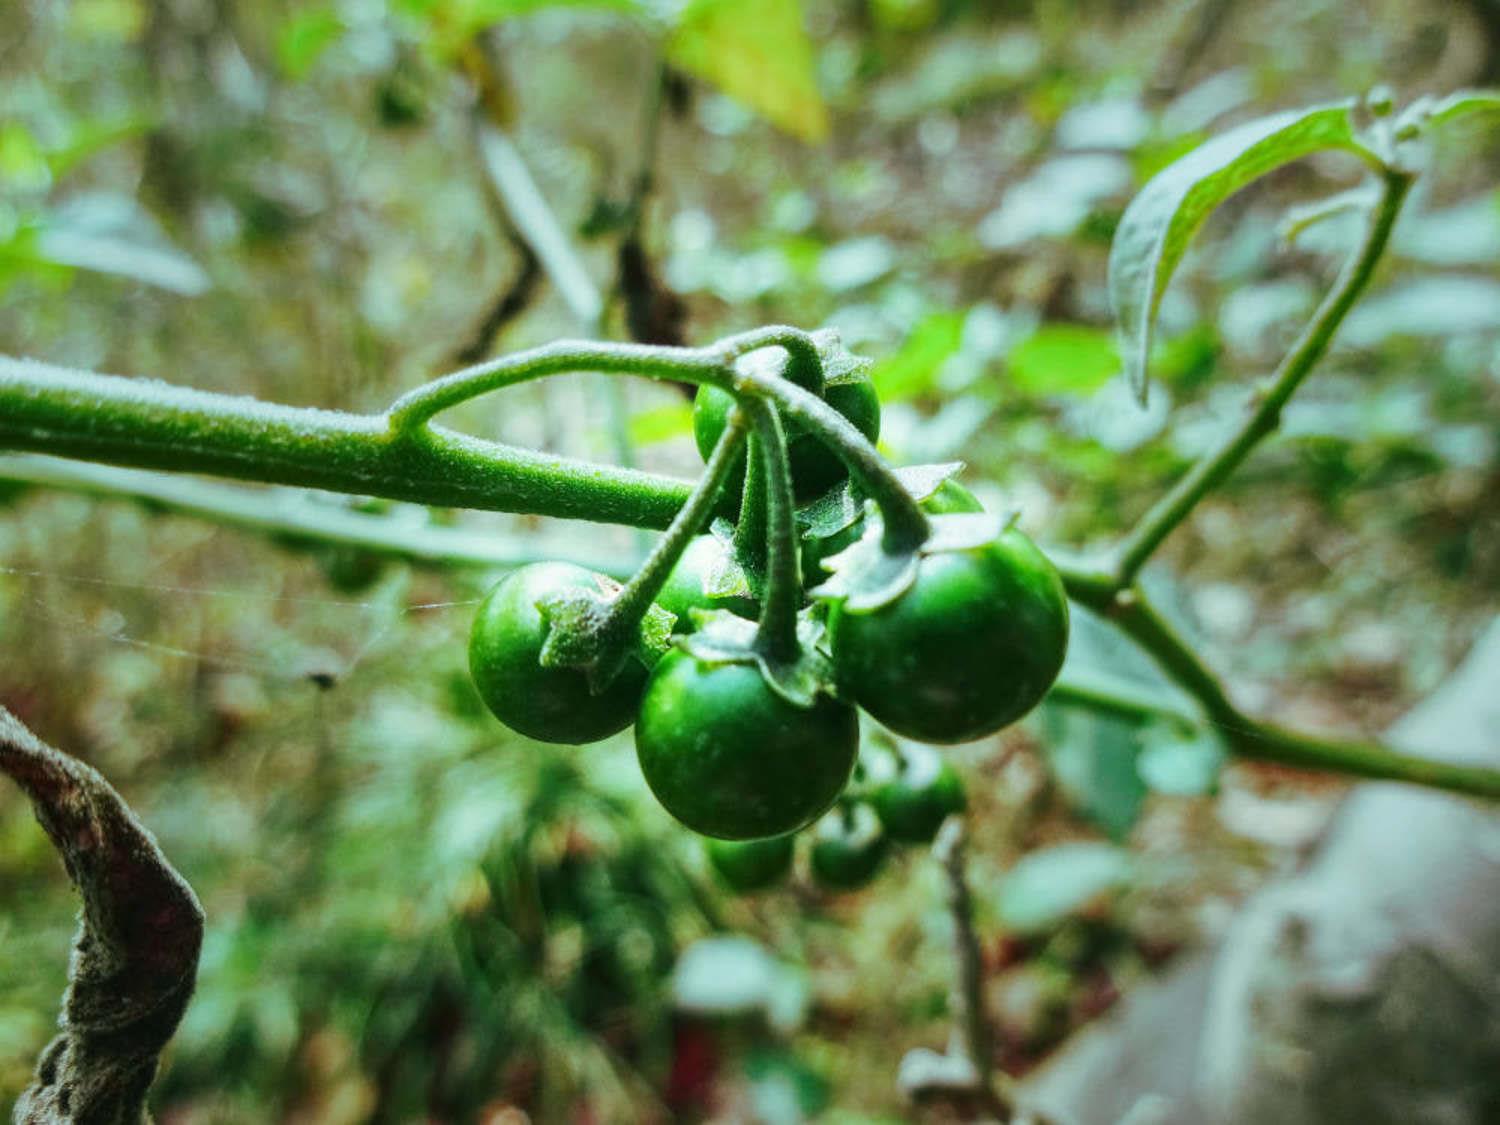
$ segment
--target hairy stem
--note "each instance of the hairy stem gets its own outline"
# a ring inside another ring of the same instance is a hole
[[[611,606],[605,628],[622,638],[634,637],[644,614],[667,581],[689,543],[707,521],[722,485],[732,468],[746,434],[748,422],[743,409],[737,408],[730,413],[726,427],[716,444],[698,484],[689,498],[634,576],[622,587]]]
[[[727,364],[751,353],[770,347],[780,347],[788,353],[789,359],[787,379],[820,399],[825,390],[821,358],[812,335],[800,329],[784,325],[774,325],[755,329],[721,340],[711,349]]]
[[[1500,770],[1448,762],[1396,751],[1372,740],[1347,740],[1295,732],[1248,717],[1233,703],[1221,682],[1137,587],[1120,597],[1112,619],[1203,707],[1206,716],[1236,756],[1367,778],[1408,782],[1494,800],[1500,798]]]
[[[791,659],[798,650],[797,616],[802,600],[794,499],[785,438],[778,413],[771,404],[763,400],[748,400],[742,409],[749,411],[755,426],[763,471],[766,521],[765,548],[765,585],[757,635],[757,646],[768,655],[777,659]]]
[[[394,434],[386,415],[358,415],[285,406],[140,380],[84,372],[0,356],[0,449],[27,450],[124,466],[200,473],[437,505],[545,515],[664,529],[690,494],[692,483],[484,441],[433,426],[419,440]]]
[[[692,349],[612,342],[566,340],[480,363],[429,382],[400,397],[388,411],[390,429],[404,435],[417,430],[436,414],[468,400],[516,384],[561,373],[591,371],[728,387],[732,376],[722,358],[713,349]]]
[[[1283,408],[1329,347],[1335,333],[1372,278],[1413,181],[1412,173],[1390,167],[1383,174],[1382,194],[1361,242],[1312,318],[1271,379],[1270,384],[1255,407],[1215,450],[1201,460],[1145,515],[1119,547],[1115,569],[1117,588],[1128,587],[1158,547],[1210,491],[1229,476],[1262,439],[1277,429]]]
[[[260,488],[26,454],[0,457],[0,480],[53,488],[109,499],[141,502],[155,510],[184,515],[269,536],[352,547],[421,564],[480,567],[517,567],[536,562],[563,560],[622,580],[634,572],[640,560],[618,550],[581,551],[575,536],[561,542],[529,533],[524,539],[425,522],[417,510],[380,515],[351,509],[298,489]]]
[[[787,379],[751,374],[741,381],[741,391],[761,394],[772,400],[782,413],[828,446],[844,463],[855,480],[880,509],[883,521],[884,544],[892,553],[913,549],[927,539],[931,528],[918,503],[907,491],[873,446],[856,427],[820,398]]]
[[[734,557],[745,572],[757,597],[762,591],[766,568],[767,518],[766,480],[762,445],[758,434],[752,431],[748,445],[745,473],[741,489],[739,513],[735,523],[732,543]]]
[[[974,1067],[977,1082],[984,1090],[990,1087],[993,1067],[990,1028],[984,1012],[982,958],[973,924],[973,906],[966,875],[966,835],[962,818],[954,816],[945,821],[933,845],[933,856],[943,868],[946,882],[946,904],[953,926],[955,969],[950,1005],[955,1035],[949,1051],[963,1054]]]

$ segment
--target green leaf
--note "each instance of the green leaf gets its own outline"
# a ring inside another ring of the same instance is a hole
[[[1147,788],[1137,768],[1139,724],[1130,719],[1073,707],[1048,707],[1042,715],[1044,757],[1069,807],[1118,841],[1124,838],[1134,826],[1142,810]]]
[[[1430,107],[1425,124],[1429,127],[1444,124],[1460,118],[1483,112],[1493,113],[1500,112],[1500,91],[1472,90],[1457,92],[1438,101]]]
[[[1159,736],[1148,732],[1143,736],[1145,745],[1136,763],[1142,780],[1155,792],[1178,796],[1202,796],[1215,792],[1227,756],[1217,739],[1206,733],[1188,739],[1169,731],[1163,731]]]
[[[1007,360],[1011,381],[1022,390],[1036,395],[1092,391],[1116,376],[1120,369],[1119,351],[1109,333],[1082,325],[1057,324],[1042,327],[1014,348]]]
[[[1101,896],[1122,888],[1132,878],[1133,864],[1129,853],[1118,847],[1102,843],[1079,842],[1062,844],[1034,852],[1020,860],[1005,877],[999,889],[997,913],[1002,923],[1013,932],[1033,932],[1053,927],[1084,908]]]
[[[298,10],[283,26],[278,36],[276,50],[278,64],[285,75],[293,80],[300,80],[306,77],[322,55],[344,33],[345,25],[339,14],[328,4]]]
[[[668,43],[668,56],[674,64],[701,77],[785,131],[808,142],[821,142],[829,132],[828,111],[816,83],[815,50],[805,32],[800,0],[689,0]]]
[[[812,337],[821,362],[825,387],[858,382],[869,377],[874,361],[851,352],[843,343],[840,333],[836,329],[826,328],[812,332]]]
[[[1224,200],[1259,177],[1317,151],[1336,150],[1350,151],[1378,168],[1382,162],[1358,137],[1352,114],[1355,102],[1345,102],[1269,116],[1240,126],[1205,143],[1155,176],[1130,203],[1116,231],[1109,260],[1109,292],[1118,321],[1123,363],[1132,389],[1144,400],[1153,326],[1161,299],[1196,230]]]
[[[871,376],[882,401],[898,401],[919,395],[933,388],[938,368],[961,347],[966,313],[953,311],[930,314],[917,324],[900,349],[876,364]]]

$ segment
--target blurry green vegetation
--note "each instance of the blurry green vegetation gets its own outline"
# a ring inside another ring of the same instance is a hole
[[[585,330],[544,279],[523,291],[526,265],[496,207],[470,133],[471,102],[512,133],[595,278],[608,289],[630,232],[647,253],[609,320],[615,334],[680,325],[695,343],[760,323],[830,324],[877,365],[886,447],[898,461],[967,460],[966,482],[1044,541],[1082,549],[1126,528],[1241,406],[1308,313],[1353,229],[1337,215],[1278,242],[1287,210],[1352,186],[1352,161],[1305,162],[1238,196],[1207,227],[1163,303],[1150,408],[1139,412],[1120,378],[1103,280],[1109,236],[1134,189],[1192,143],[1247,116],[1393,84],[1403,95],[1493,80],[1500,34],[1475,5],[1329,3],[1198,5],[894,0],[727,3],[566,5],[469,0],[212,6],[151,0],[22,3],[0,29],[0,351],[298,403],[366,410],[448,367],[467,344],[507,351]],[[858,895],[823,895],[806,881],[742,902],[718,889],[694,841],[647,800],[626,737],[574,754],[509,736],[485,714],[466,678],[463,637],[485,579],[284,546],[118,501],[0,490],[0,702],[115,781],[202,896],[211,923],[196,998],[169,1057],[156,1104],[174,1122],[345,1121],[590,1120],[896,1121],[895,1049],[944,1041],[949,939],[937,871],[914,851]],[[1444,134],[1382,280],[1266,447],[1172,539],[1150,581],[1248,700],[1304,725],[1372,732],[1437,683],[1489,612],[1500,577],[1500,137],[1465,123]],[[1238,767],[1179,730],[1048,705],[1019,732],[952,753],[972,795],[973,874],[1002,1064],[1020,1072],[1200,929],[1319,822],[1329,790]],[[56,1015],[74,909],[61,868],[22,800],[0,789],[0,1113],[23,1085]],[[607,403],[582,379],[511,390],[457,412],[476,433],[603,460],[614,453]],[[624,400],[640,464],[686,474],[697,466],[685,401],[673,388],[630,385]],[[674,999],[674,972],[699,939],[731,933],[754,939],[753,964],[709,977],[765,976],[765,996]],[[1084,619],[1074,658],[1149,682],[1139,659]],[[462,514],[463,525],[524,540],[539,521]],[[627,531],[572,528],[589,552],[636,549]],[[660,110],[648,195],[637,199],[654,105]],[[518,307],[489,340],[480,330],[508,298]],[[476,63],[473,34],[497,21],[488,57]]]

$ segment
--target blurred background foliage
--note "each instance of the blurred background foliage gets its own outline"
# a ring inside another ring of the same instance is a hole
[[[1307,161],[1236,197],[1210,225],[1164,304],[1151,407],[1137,411],[1122,384],[1102,282],[1109,238],[1124,204],[1151,173],[1213,131],[1257,113],[1392,85],[1403,97],[1500,79],[1500,10],[1489,0],[1372,3],[1079,0],[614,0],[385,0],[237,5],[215,0],[11,0],[0,23],[0,348],[9,353],[298,403],[367,411],[461,361],[598,329],[557,292],[506,218],[475,139],[475,115],[510,135],[610,303],[602,329],[622,338],[694,343],[769,321],[832,326],[877,364],[888,452],[900,462],[963,459],[982,499],[1019,507],[1032,535],[1072,550],[1105,542],[1129,524],[1245,401],[1310,309],[1352,230],[1335,219],[1285,238],[1287,210],[1354,185],[1347,160]],[[276,542],[151,509],[0,483],[0,702],[119,785],[205,900],[210,924],[197,997],[170,1054],[157,1097],[162,1122],[904,1120],[892,1077],[902,1050],[945,1040],[949,928],[933,863],[912,852],[863,893],[830,896],[807,883],[737,901],[712,883],[695,841],[646,798],[627,737],[567,754],[507,734],[482,711],[463,666],[468,612],[494,575],[415,568],[355,551]],[[1441,680],[1493,607],[1500,574],[1500,136],[1477,125],[1444,133],[1384,276],[1268,446],[1180,531],[1149,578],[1246,702],[1292,726],[1373,733]],[[1214,739],[1049,704],[1020,729],[952,754],[971,787],[974,884],[1002,1066],[1021,1074],[1179,948],[1216,931],[1239,898],[1316,836],[1340,787],[1266,768],[1227,767]],[[62,869],[18,793],[0,793],[0,1113],[21,1089],[55,1019],[74,907]],[[619,456],[622,428],[637,464],[686,475],[695,471],[688,400],[672,387],[630,385],[617,403],[572,376],[470,404],[454,421],[502,439],[605,460]],[[633,555],[633,532],[512,517],[409,512],[511,539]],[[1149,667],[1081,614],[1072,661],[1151,681]]]

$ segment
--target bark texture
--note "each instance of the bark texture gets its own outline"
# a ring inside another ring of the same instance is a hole
[[[43,1052],[33,1081],[15,1106],[15,1125],[141,1125],[149,1120],[145,1105],[161,1053],[175,1031],[193,991],[204,926],[203,912],[195,895],[120,796],[97,771],[41,741],[7,710],[0,706],[0,772],[11,777],[30,798],[39,821],[57,849],[82,900],[80,927],[75,939],[58,1035]]]

